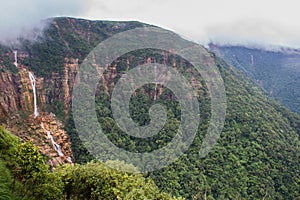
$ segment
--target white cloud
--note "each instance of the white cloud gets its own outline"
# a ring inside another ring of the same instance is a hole
[[[276,1],[266,0],[181,0],[131,0],[127,1],[121,0],[28,0],[19,2],[13,1],[6,1],[1,3],[0,22],[1,29],[0,38],[2,40],[8,36],[14,36],[22,33],[22,26],[30,27],[38,22],[42,19],[55,16],[68,15],[91,19],[122,20],[136,20],[160,26],[174,31],[184,36],[184,37],[204,44],[211,40],[215,42],[224,43],[232,43],[247,44],[253,42],[267,44],[290,46],[300,48],[300,28],[299,24],[300,14],[297,0],[280,0]]]
[[[84,12],[87,7],[84,0],[36,0],[16,1],[2,1],[0,9],[0,25],[1,29],[0,34],[0,40],[3,41],[10,39],[12,40],[21,35],[25,34],[24,29],[29,29],[34,26],[38,26],[41,28],[42,24],[40,23],[42,19],[44,19],[55,16],[66,15],[71,15],[75,16],[80,14]]]
[[[245,1],[237,0],[228,0],[224,1],[218,0],[171,0],[164,1],[152,0],[133,0],[129,1],[111,0],[109,1],[89,0],[90,9],[82,15],[87,18],[96,19],[125,20],[136,20],[164,27],[179,33],[192,40],[202,43],[206,43],[210,40],[221,43],[226,43],[230,42],[243,44],[251,42],[257,42],[266,44],[283,45],[295,47],[300,47],[300,28],[299,24],[300,14],[297,0],[274,1],[268,0],[249,0]]]

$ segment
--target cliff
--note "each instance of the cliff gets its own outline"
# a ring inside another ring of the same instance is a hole
[[[51,111],[51,106],[56,107],[60,101],[63,106],[62,112],[67,116],[69,112],[71,97],[70,91],[74,81],[76,72],[78,68],[78,59],[69,59],[65,58],[66,63],[64,67],[64,76],[62,77],[54,71],[49,78],[37,77],[35,75],[35,83],[37,107],[39,114],[36,118],[34,115],[34,96],[32,84],[29,75],[30,71],[21,64],[18,68],[18,72],[14,74],[8,71],[4,71],[0,73],[0,123],[8,130],[25,141],[30,140],[39,148],[41,152],[49,158],[49,164],[54,166],[58,164],[70,163],[70,157],[74,160],[71,148],[70,138],[65,131],[63,125]],[[54,142],[56,142],[61,148],[63,156],[58,153],[47,134],[49,132],[52,134]]]

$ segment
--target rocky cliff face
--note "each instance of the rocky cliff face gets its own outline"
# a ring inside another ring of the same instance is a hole
[[[7,71],[0,73],[0,94],[1,92],[0,101],[0,121],[2,121],[10,115],[16,112],[22,112],[27,115],[33,112],[34,100],[33,96],[33,92],[31,84],[29,77],[29,71],[22,67],[20,67],[17,74],[13,74]],[[43,82],[43,78],[36,78],[36,87],[38,96],[37,98],[41,106],[45,105],[45,97],[42,92]]]
[[[34,98],[33,89],[29,75],[30,71],[21,65],[18,68],[18,73],[14,74],[8,71],[1,71],[0,76],[0,123],[7,129],[25,141],[31,140],[40,150],[45,155],[49,158],[49,164],[54,165],[65,163],[70,163],[73,158],[70,140],[64,129],[62,124],[55,115],[50,112],[51,110],[61,106],[65,116],[69,116],[72,86],[74,82],[76,73],[78,69],[78,59],[70,59],[66,58],[65,61],[63,76],[53,72],[50,77],[44,78],[35,76],[37,103],[39,113],[38,117],[34,118]],[[53,143],[48,136],[48,131],[52,136],[54,141],[60,146],[62,154],[59,154],[52,143]]]
[[[18,115],[19,114],[11,115],[8,117],[6,122],[2,124],[9,131],[17,136],[24,141],[31,141],[37,147],[38,147],[42,154],[48,157],[49,159],[48,163],[52,166],[55,166],[59,164],[72,163],[74,160],[71,148],[70,138],[64,130],[62,123],[57,120],[54,114],[50,113],[43,113],[39,113],[39,116],[35,118],[31,116],[25,119]],[[52,141],[50,136],[54,139]],[[59,148],[61,152],[56,149]]]
[[[18,69],[13,65],[17,64],[15,60],[15,53],[8,47],[0,50],[0,123],[14,134],[25,140],[32,140],[34,144],[40,148],[41,152],[49,157],[53,164],[68,162],[68,157],[72,157],[70,141],[67,135],[63,130],[63,125],[70,114],[72,90],[79,64],[96,45],[113,34],[137,27],[142,27],[145,25],[137,22],[105,22],[97,21],[77,20],[69,18],[58,18],[49,21],[49,26],[45,30],[41,39],[37,42],[28,41],[25,39],[21,42],[17,53]],[[117,69],[118,63],[112,66],[106,65],[106,71],[105,78],[101,79],[105,93],[109,95],[115,83],[115,80],[118,75]],[[35,77],[37,101],[39,116],[34,119],[34,98],[32,85],[29,77],[29,73],[33,73]],[[64,156],[59,156],[52,144],[48,145],[47,131],[52,132],[54,141],[60,145]],[[161,94],[163,90],[159,85],[157,91],[157,95]],[[128,70],[131,65],[131,60],[126,60]],[[54,123],[60,125],[54,127]],[[146,63],[149,59],[144,58]],[[40,127],[43,122],[44,128]],[[56,116],[50,114],[55,112]],[[164,58],[166,63],[167,58]]]
[[[64,61],[64,65],[63,72],[62,76],[60,73],[56,72],[52,72],[50,76],[46,78],[45,79],[43,83],[43,93],[45,101],[45,106],[46,110],[50,110],[54,109],[55,111],[59,110],[63,110],[63,113],[61,113],[61,116],[67,117],[69,115],[70,109],[72,91],[73,85],[75,81],[76,74],[78,70],[79,65],[78,63],[78,59],[72,58],[65,58]]]

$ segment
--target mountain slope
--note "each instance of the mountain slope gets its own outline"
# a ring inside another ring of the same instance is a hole
[[[22,142],[16,137],[11,134],[0,126],[0,167],[1,171],[0,176],[0,199],[10,200],[13,199],[43,199],[47,200],[54,199],[166,199],[174,199],[171,195],[160,192],[152,180],[144,178],[139,174],[131,174],[111,169],[99,162],[92,162],[85,165],[69,165],[59,166],[50,172],[49,167],[45,161],[45,157],[39,153],[38,149],[29,142]],[[130,168],[134,167],[120,162],[114,162],[114,164]]]
[[[262,87],[269,95],[273,97],[283,105],[295,112],[300,113],[300,54],[299,50],[284,49],[277,51],[271,51],[260,49],[250,48],[239,46],[220,46],[211,44],[210,49],[233,66],[242,71],[252,78],[252,80]]]
[[[217,199],[232,199],[236,198],[241,199],[292,199],[299,196],[298,174],[300,169],[299,166],[299,116],[291,113],[276,103],[272,102],[264,95],[262,91],[239,73],[232,69],[224,62],[218,61],[220,65],[220,70],[225,83],[227,95],[227,113],[225,126],[218,141],[218,144],[206,158],[202,159],[198,158],[198,152],[194,149],[179,161],[163,170],[154,173],[152,176],[162,188],[170,188],[178,194],[182,194],[185,192],[192,193],[200,199],[210,195]],[[287,118],[288,115],[293,118]]]
[[[231,67],[225,62],[203,49],[204,53],[209,55],[209,62],[218,68],[224,81],[227,99],[227,113],[225,125],[217,144],[207,157],[200,159],[199,150],[209,122],[210,110],[210,100],[208,90],[204,80],[187,61],[171,52],[149,49],[128,53],[117,60],[106,69],[105,77],[99,85],[96,98],[96,109],[99,121],[105,129],[107,137],[116,145],[132,152],[144,152],[163,147],[169,142],[176,132],[181,115],[177,100],[173,93],[161,85],[157,86],[158,95],[156,102],[153,98],[155,85],[146,85],[138,89],[132,97],[130,106],[132,119],[139,125],[148,124],[150,120],[148,110],[153,104],[158,102],[165,106],[169,118],[163,130],[156,136],[144,140],[127,136],[117,125],[112,116],[110,105],[110,98],[113,87],[123,73],[143,63],[154,61],[161,64],[166,63],[172,66],[190,80],[194,80],[198,93],[201,117],[197,135],[189,150],[174,163],[164,168],[144,175],[151,177],[160,188],[177,196],[198,199],[294,199],[300,196],[299,191],[300,170],[299,165],[299,151],[300,117],[288,111],[266,96],[264,92],[241,73]],[[80,140],[72,119],[71,100],[72,88],[78,68],[83,59],[91,49],[104,39],[118,32],[147,25],[135,22],[112,22],[92,21],[67,18],[56,18],[49,22],[49,26],[45,31],[45,35],[37,42],[22,40],[19,48],[26,56],[20,58],[20,65],[24,68],[33,72],[42,87],[37,90],[37,97],[46,101],[39,101],[39,105],[44,112],[52,111],[62,120],[71,139],[75,160],[83,163],[93,158],[87,152]],[[8,48],[3,48],[2,74],[11,74],[9,63],[13,64],[13,58]],[[28,118],[28,110],[20,108],[13,111],[11,116],[16,116],[15,112],[21,112]],[[8,96],[15,99],[19,99],[19,93],[12,97],[1,90],[1,95]],[[29,101],[31,106],[29,115],[33,113],[32,106],[33,101]]]

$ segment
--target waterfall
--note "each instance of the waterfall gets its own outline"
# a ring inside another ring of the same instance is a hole
[[[45,129],[43,122],[41,124],[42,129],[44,129],[47,133],[47,137],[50,139],[53,146],[53,147],[58,154],[59,156],[63,157],[65,156],[62,151],[61,148],[61,146],[55,142],[51,133],[51,132]],[[71,157],[67,157],[67,161],[72,164],[73,164]]]
[[[73,163],[71,157],[67,157],[67,160],[71,163]]]
[[[52,135],[50,131],[47,131],[44,126],[43,122],[42,124],[41,122],[41,127],[45,130],[46,130],[46,131],[47,133],[48,138],[50,139],[53,146],[53,147],[59,155],[60,156],[65,156],[62,151],[60,145],[55,142]],[[69,158],[68,156],[68,160],[69,162]],[[71,158],[70,159],[71,161]]]
[[[15,50],[14,52],[13,50],[15,62],[14,63],[15,66],[18,67],[18,63],[17,50]]]
[[[30,72],[29,71],[29,76],[31,83],[33,91],[34,97],[34,118],[35,118],[39,115],[37,106],[37,102],[36,89],[36,83],[34,75]]]
[[[254,57],[251,53],[251,65],[254,66]]]
[[[157,82],[154,89],[154,101],[156,101],[157,95],[156,97],[157,89]]]
[[[157,96],[156,91],[157,93],[157,83],[155,83],[154,94],[154,101],[156,101]],[[157,74],[156,70],[157,66],[155,66],[154,70],[155,78],[155,82],[156,80],[156,72]]]
[[[47,131],[47,135],[50,140],[51,140],[53,147],[57,152],[59,155],[60,156],[64,156],[64,154],[62,152],[60,145],[59,145],[54,141],[53,136],[52,136],[50,131]]]

